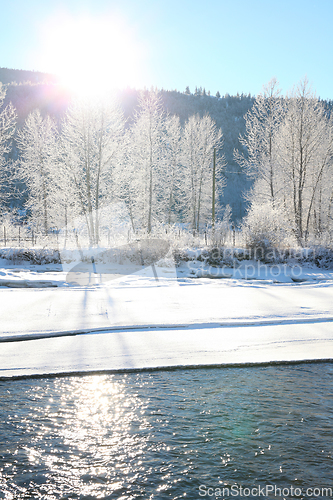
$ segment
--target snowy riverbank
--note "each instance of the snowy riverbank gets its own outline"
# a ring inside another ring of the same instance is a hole
[[[67,272],[56,264],[21,266],[6,263],[0,270],[0,307],[1,321],[0,354],[0,377],[95,371],[184,366],[217,365],[333,359],[333,271],[310,268],[294,268],[283,265],[267,266],[255,261],[247,261],[236,267],[206,268],[199,262],[192,262],[175,267],[171,261],[166,260],[154,269],[148,267],[135,274],[110,279],[110,274],[104,274],[103,283],[98,283],[99,275],[91,273],[91,285],[76,286],[66,281]]]

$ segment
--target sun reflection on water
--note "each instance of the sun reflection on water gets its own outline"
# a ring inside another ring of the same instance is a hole
[[[141,463],[138,459],[145,450],[147,438],[137,432],[143,424],[142,420],[138,421],[138,415],[143,411],[147,404],[142,401],[134,394],[127,394],[125,382],[115,381],[109,376],[97,376],[97,375],[78,380],[73,384],[71,392],[62,393],[61,399],[65,404],[66,410],[53,416],[60,425],[59,431],[59,437],[62,441],[62,446],[71,450],[70,458],[72,475],[71,479],[74,483],[81,482],[80,488],[83,494],[97,495],[100,488],[107,486],[108,491],[115,491],[123,488],[126,475]],[[119,481],[120,476],[125,479]],[[60,424],[63,419],[64,425]]]
[[[125,482],[129,472],[141,467],[142,463],[140,459],[147,444],[147,435],[141,431],[150,427],[143,415],[147,407],[147,402],[139,398],[136,393],[127,394],[125,381],[119,380],[115,381],[112,376],[97,375],[73,379],[65,384],[63,379],[53,380],[53,392],[56,397],[47,398],[51,383],[47,386],[39,389],[45,393],[38,392],[31,399],[28,414],[21,419],[16,414],[8,419],[18,427],[25,430],[25,436],[31,434],[31,440],[27,443],[21,438],[22,446],[18,445],[16,463],[12,469],[12,476],[15,477],[15,468],[24,461],[25,475],[31,478],[23,482],[19,489],[21,493],[25,491],[36,492],[42,483],[42,490],[48,491],[51,483],[55,489],[52,494],[65,495],[74,490],[79,490],[82,495],[98,496],[106,488],[109,493],[130,487]],[[48,401],[46,406],[35,407],[34,403],[44,397]],[[34,471],[37,467],[45,472],[35,477]],[[130,483],[138,478],[139,472],[131,476]]]
[[[199,485],[208,481],[217,485],[243,484],[246,477],[247,485],[268,480],[272,483],[299,485],[300,481],[327,479],[331,471],[333,443],[329,440],[333,407],[327,395],[328,380],[332,380],[333,368],[329,364],[320,368],[271,368],[166,372],[89,376],[20,381],[0,382],[0,498],[20,500],[32,499],[51,500],[93,500],[99,498],[132,499],[197,497]]]

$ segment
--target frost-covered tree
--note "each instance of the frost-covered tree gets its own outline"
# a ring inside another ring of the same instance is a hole
[[[119,176],[118,191],[120,200],[125,204],[129,217],[132,231],[136,233],[138,226],[138,222],[140,219],[137,208],[138,202],[139,184],[140,184],[136,170],[132,160],[133,150],[133,140],[131,127],[125,130],[123,141],[123,151],[121,163],[122,166],[121,171],[121,176]]]
[[[141,94],[139,100],[139,109],[132,127],[129,145],[127,171],[131,179],[127,196],[127,202],[131,204],[130,212],[135,214],[138,226],[151,233],[154,221],[162,221],[165,196],[164,188],[165,184],[164,170],[166,153],[166,137],[165,118],[160,97],[156,91],[150,91]]]
[[[12,171],[9,170],[13,167],[8,160],[7,156],[11,149],[11,141],[15,132],[16,120],[16,113],[11,103],[4,108],[4,102],[6,94],[6,90],[0,81],[0,198],[1,208],[3,208],[4,201],[9,197],[8,184],[12,175]]]
[[[192,227],[193,234],[197,234],[200,229],[200,224],[208,221],[212,213],[213,160],[214,148],[220,150],[222,146],[222,131],[217,129],[215,122],[207,115],[201,117],[198,115],[194,115],[189,118],[185,124],[182,139],[182,160],[186,181],[185,185],[189,198],[187,213],[188,219]],[[220,187],[221,193],[222,184],[221,169],[224,165],[224,156],[220,154],[217,161],[216,178]]]
[[[267,237],[273,245],[271,220],[278,218],[285,235],[289,230],[289,242],[293,239],[300,245],[307,244],[310,235],[318,236],[332,228],[331,214],[333,195],[333,137],[332,120],[328,116],[322,102],[318,100],[306,78],[283,100],[283,112],[279,94],[274,94],[275,83],[269,85],[270,93],[264,92],[260,98],[256,100],[253,111],[248,112],[246,116],[247,134],[241,141],[247,149],[248,155],[236,155],[240,164],[248,169],[255,179],[254,185],[247,197],[251,203],[246,221],[251,221],[247,229],[255,227],[254,220],[259,216],[258,225],[263,235],[265,222]],[[262,217],[261,205],[265,207],[265,212],[271,210],[272,213]]]
[[[62,129],[63,190],[70,186],[73,191],[73,200],[78,214],[84,217],[88,233],[89,240],[92,245],[98,244],[100,237],[100,210],[119,198],[118,185],[118,178],[120,174],[120,162],[123,150],[124,127],[125,123],[121,109],[115,101],[106,103],[88,103],[84,101],[76,101],[68,111]]]
[[[239,140],[244,149],[244,152],[235,151],[234,155],[237,162],[245,171],[248,175],[260,183],[260,190],[254,189],[253,193],[257,202],[261,199],[261,203],[269,201],[274,205],[279,187],[279,183],[273,138],[281,122],[283,115],[283,106],[277,81],[274,77],[267,85],[263,86],[262,92],[257,96],[252,107],[244,116],[246,127],[246,132],[244,136],[240,136]]]
[[[333,143],[332,120],[326,114],[323,103],[319,101],[309,85],[308,80],[305,78],[290,95],[287,101],[287,112],[279,131],[275,137],[275,146],[278,156],[279,169],[283,179],[283,200],[291,221],[295,225],[297,241],[301,244],[307,243],[309,233],[322,233],[325,219],[328,224],[328,212],[331,208],[332,204],[333,182]]]
[[[46,235],[54,222],[54,216],[57,212],[54,203],[54,199],[52,196],[55,187],[53,179],[56,174],[55,170],[55,166],[57,162],[57,150],[56,146],[57,134],[57,128],[55,122],[48,116],[43,118],[39,110],[34,110],[27,118],[24,126],[22,130],[18,132],[17,140],[19,148],[21,152],[19,168],[19,172],[27,187],[28,195],[26,206],[30,211],[32,219],[38,228],[41,228]]]
[[[175,115],[167,117],[165,121],[166,139],[166,144],[163,181],[163,187],[162,185],[164,205],[164,222],[170,224],[181,220],[186,208],[187,199],[185,171],[182,166],[182,131],[179,118]]]

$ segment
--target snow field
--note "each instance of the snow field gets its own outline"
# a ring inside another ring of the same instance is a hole
[[[170,259],[164,259],[153,268],[147,267],[134,274],[126,275],[126,267],[98,268],[96,274],[87,266],[88,286],[76,286],[67,281],[68,270],[54,264],[39,266],[7,265],[0,270],[0,378],[31,375],[187,366],[218,365],[333,359],[333,271],[302,268],[293,274],[293,268],[284,265],[266,266],[260,263],[248,261],[233,268],[219,268],[206,266],[201,262],[191,261],[176,267]]]

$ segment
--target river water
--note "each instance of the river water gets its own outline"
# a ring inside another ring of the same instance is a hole
[[[312,488],[316,498],[328,498],[321,488],[333,486],[333,363],[310,363],[292,365],[198,369],[76,376],[0,381],[0,499],[76,499],[85,500],[102,499],[148,499],[253,498],[287,498],[289,493],[299,498],[310,498],[307,488]]]

